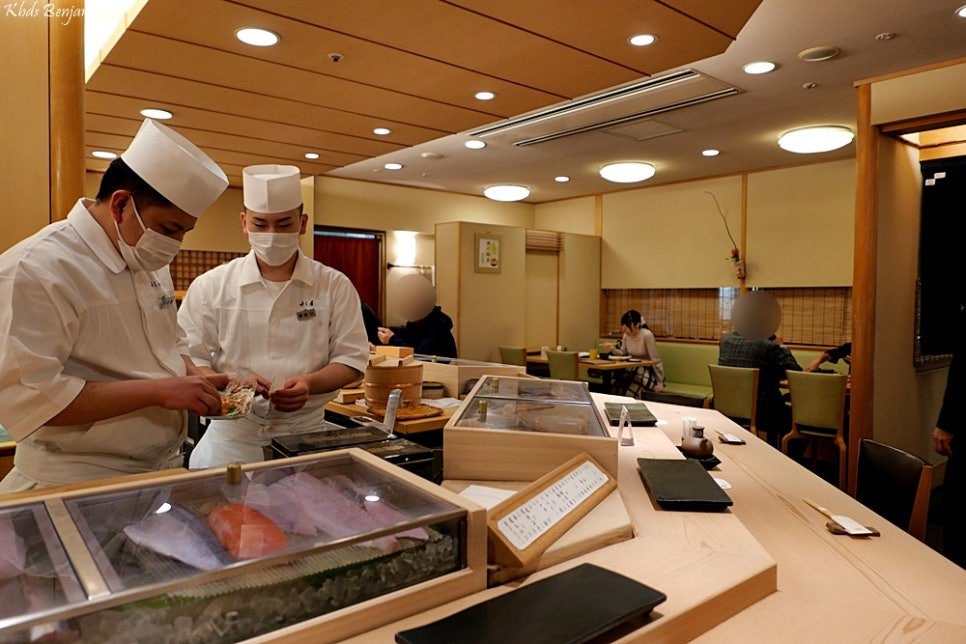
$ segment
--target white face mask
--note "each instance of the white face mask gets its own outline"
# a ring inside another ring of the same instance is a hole
[[[120,232],[116,219],[115,226],[118,236],[119,250],[127,265],[132,270],[155,271],[171,263],[180,250],[181,242],[146,228],[132,197],[131,201],[137,221],[142,229],[143,233],[133,248],[124,239]]]
[[[280,266],[292,258],[299,246],[299,233],[278,233],[248,232],[251,247],[259,259],[270,266]]]

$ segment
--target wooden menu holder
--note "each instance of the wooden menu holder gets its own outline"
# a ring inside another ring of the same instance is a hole
[[[489,562],[509,567],[521,567],[531,563],[618,486],[616,482],[589,454],[584,453],[573,458],[538,479],[511,497],[491,508],[487,514],[488,556]]]

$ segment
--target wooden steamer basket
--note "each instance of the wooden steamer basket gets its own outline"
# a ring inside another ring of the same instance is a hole
[[[389,394],[394,389],[401,389],[401,406],[409,406],[419,403],[422,397],[423,364],[419,363],[401,365],[393,365],[371,364],[367,367],[363,383],[365,400],[370,409],[386,409]]]

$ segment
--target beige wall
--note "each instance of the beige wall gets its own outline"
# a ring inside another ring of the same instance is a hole
[[[51,221],[50,205],[48,114],[48,20],[0,15],[0,56],[0,87],[4,88],[0,108],[0,127],[3,133],[0,148],[0,192],[3,196],[3,224],[0,228],[0,253],[39,230]],[[58,213],[57,219],[67,214]]]
[[[534,221],[533,228],[540,230],[548,230],[588,235],[595,235],[595,205],[596,197],[590,196],[534,205]]]
[[[559,325],[559,343],[573,350],[587,350],[594,347],[594,339],[599,336],[600,312],[600,274],[601,240],[596,236],[567,233],[564,237],[564,247],[559,256],[559,271],[558,275],[559,291],[558,313]]]
[[[742,245],[742,176],[732,176],[615,193],[603,196],[602,247],[602,288],[705,288],[739,286],[732,264],[727,259],[733,246],[710,193],[716,196],[736,244]],[[855,167],[853,159],[747,174],[746,245],[742,249],[747,265],[747,287],[833,286],[851,285],[854,217]]]
[[[855,161],[850,159],[838,161],[749,174],[747,206],[747,287],[848,286],[852,284],[854,229]]]
[[[437,237],[436,253],[438,273],[438,301],[445,311],[458,320],[456,335],[460,356],[469,359],[499,362],[498,345],[510,343],[505,338],[519,338],[525,323],[525,274],[526,266],[525,229],[516,227],[457,222],[436,225]],[[474,271],[476,234],[500,235],[501,239],[501,272],[495,273]],[[451,273],[458,261],[458,267],[455,274]]]
[[[533,206],[525,203],[501,203],[484,198],[409,187],[385,185],[327,177],[316,177],[316,224],[387,231],[402,230],[431,233],[435,224],[455,221],[476,222],[533,228]]]
[[[931,432],[937,419],[946,380],[946,369],[918,373],[914,366],[915,299],[920,225],[921,178],[917,151],[889,137],[880,137],[877,204],[878,230],[877,238],[876,315],[874,374],[873,438],[937,462],[939,458],[932,449]]]
[[[966,104],[966,62],[960,62],[913,74],[878,81],[872,84],[872,96],[871,119],[872,124],[884,124],[923,116],[947,113],[963,109]]]
[[[735,176],[614,193],[603,196],[602,247],[602,287],[607,289],[658,288],[687,288],[737,286],[732,265],[727,260],[732,247],[714,203],[706,191],[713,192],[727,217],[732,234],[740,244],[741,222],[741,178]]]
[[[524,329],[519,329],[513,334],[507,336],[498,343],[508,346],[524,346],[530,348],[536,348],[547,346],[552,348],[563,343],[558,341],[558,316],[554,314],[558,309],[558,292],[557,283],[559,257],[557,253],[539,251],[527,251],[526,256],[526,288]]]

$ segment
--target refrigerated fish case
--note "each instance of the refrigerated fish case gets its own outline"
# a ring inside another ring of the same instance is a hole
[[[9,524],[14,548],[0,545],[1,595],[24,596],[15,609],[9,601],[0,606],[0,642],[37,641],[55,631],[59,637],[94,642],[167,641],[232,642],[288,627],[319,629],[317,641],[338,640],[357,633],[361,621],[341,616],[349,606],[372,606],[372,619],[361,620],[366,629],[485,588],[485,510],[360,450],[351,450],[243,466],[233,478],[220,469],[186,473],[146,483],[131,483],[48,496],[23,506],[0,507],[0,532]]]

